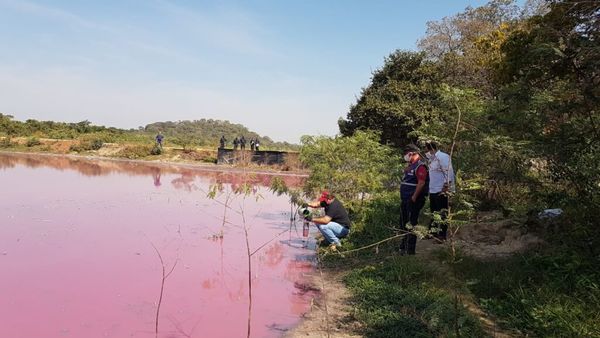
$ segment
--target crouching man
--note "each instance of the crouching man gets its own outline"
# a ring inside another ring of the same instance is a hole
[[[335,196],[327,191],[323,191],[320,198],[313,202],[306,204],[312,208],[324,208],[325,216],[312,218],[310,220],[315,223],[320,232],[330,245],[330,249],[335,250],[341,246],[340,239],[346,237],[349,232],[351,223],[347,212],[342,203],[334,197]]]

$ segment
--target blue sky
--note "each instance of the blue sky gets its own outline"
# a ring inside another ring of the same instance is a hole
[[[396,49],[415,49],[417,39],[425,34],[426,22],[457,13],[469,5],[478,6],[486,1],[449,0],[413,1],[240,1],[236,2],[214,1],[123,0],[117,1],[34,1],[0,0],[0,112],[10,114],[21,120],[29,118],[74,122],[87,119],[97,124],[131,128],[157,121],[209,118],[223,119],[242,124],[273,139],[297,142],[302,134],[337,134],[337,119],[345,115],[363,87],[369,83],[371,71],[381,66],[384,57]]]

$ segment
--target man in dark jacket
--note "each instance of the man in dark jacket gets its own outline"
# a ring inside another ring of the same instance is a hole
[[[161,131],[159,131],[155,138],[157,146],[162,149],[163,145],[163,141],[164,137]]]
[[[245,150],[246,140],[244,136],[241,136],[240,140],[239,141],[241,150]]]
[[[327,191],[323,191],[320,198],[312,203],[308,203],[308,206],[314,208],[324,208],[325,216],[308,219],[316,224],[319,230],[330,245],[331,250],[335,250],[341,246],[340,239],[346,237],[349,232],[351,224],[348,213],[341,202],[336,199],[334,195]]]
[[[406,224],[410,222],[411,228],[418,224],[418,220],[419,214],[425,203],[425,199],[428,194],[429,182],[429,178],[428,169],[425,163],[421,158],[419,154],[419,149],[415,144],[411,144],[404,148],[404,159],[407,163],[401,184],[401,208],[402,212],[401,223],[401,228],[404,232],[409,230]],[[401,240],[400,253],[403,254],[414,255],[416,247],[416,235],[409,233]]]

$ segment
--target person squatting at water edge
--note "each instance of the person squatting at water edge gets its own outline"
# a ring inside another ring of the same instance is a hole
[[[434,227],[440,229],[434,236],[438,240],[434,243],[441,243],[447,239],[447,231],[448,225],[446,221],[449,206],[448,201],[448,193],[455,193],[455,181],[454,172],[450,156],[438,149],[437,143],[433,141],[427,141],[425,144],[427,152],[425,154],[428,159],[429,165],[429,192],[430,210],[432,214],[436,212],[440,214],[442,222],[431,221],[429,228]]]
[[[331,193],[327,191],[323,191],[320,197],[315,201],[304,205],[313,208],[324,208],[325,216],[313,218],[310,214],[305,217],[308,221],[313,221],[329,245],[331,250],[337,250],[337,247],[341,247],[340,239],[346,237],[349,232],[351,224],[348,213],[341,202]]]
[[[428,194],[429,186],[429,175],[427,165],[421,158],[419,154],[420,149],[415,144],[410,144],[404,148],[404,159],[407,163],[402,180],[400,189],[401,197],[401,224],[400,228],[405,232],[409,230],[406,224],[410,221],[411,228],[417,225],[419,214],[425,203],[425,199]],[[408,233],[402,239],[400,245],[400,254],[414,255],[416,247],[416,234]]]

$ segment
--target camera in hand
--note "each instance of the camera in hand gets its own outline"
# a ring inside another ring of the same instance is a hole
[[[312,214],[310,210],[306,207],[305,207],[298,209],[298,214],[304,218],[304,219],[309,221],[312,220]]]

